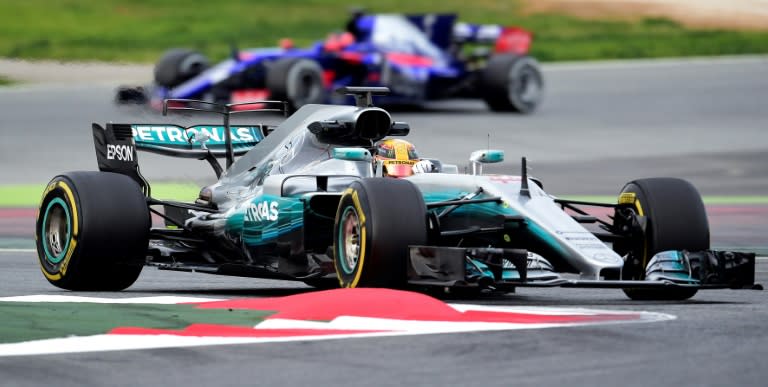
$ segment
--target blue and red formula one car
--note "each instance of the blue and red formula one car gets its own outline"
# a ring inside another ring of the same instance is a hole
[[[170,49],[156,63],[153,83],[143,87],[120,87],[115,98],[120,103],[148,103],[159,110],[164,99],[194,99],[220,103],[234,103],[266,99],[287,101],[292,111],[311,103],[355,103],[352,99],[335,95],[332,91],[345,86],[386,86],[392,92],[378,102],[383,105],[420,105],[428,101],[450,98],[476,98],[484,100],[492,111],[529,113],[535,110],[542,100],[544,83],[538,62],[528,54],[532,41],[532,34],[522,28],[464,23],[457,20],[457,14],[428,14],[410,15],[388,14],[355,14],[342,33],[332,33],[325,39],[305,48],[297,48],[288,40],[283,40],[279,47],[235,50],[230,58],[212,66],[206,57],[195,51],[184,49]]]

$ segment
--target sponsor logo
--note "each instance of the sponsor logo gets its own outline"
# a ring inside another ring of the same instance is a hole
[[[517,182],[521,181],[521,177],[519,176],[497,175],[491,175],[487,177],[490,181],[501,184],[507,184],[513,182]]]
[[[636,200],[636,194],[632,192],[624,192],[626,193],[621,193],[618,200],[618,204],[634,204]]]
[[[107,144],[107,159],[111,160],[115,160],[133,162],[134,160],[134,150],[133,146],[129,145],[121,145]]]
[[[170,126],[140,126],[136,125],[131,127],[133,136],[136,141],[158,142],[169,143],[186,143],[186,135],[181,127]]]
[[[224,127],[215,127],[197,126],[189,129],[188,132],[191,137],[193,133],[199,133],[203,135],[207,135],[215,142],[220,143],[224,143],[225,140]],[[231,127],[230,129],[232,137],[232,141],[236,143],[239,142],[252,142],[256,140],[250,131],[250,127]]]
[[[602,262],[612,264],[618,264],[623,262],[621,258],[614,254],[600,253],[596,253],[592,255],[592,259]]]
[[[167,144],[175,144],[184,145],[188,144],[188,138],[194,138],[197,134],[209,137],[209,144],[224,144],[225,140],[224,126],[195,126],[187,129],[177,126],[149,125],[132,125],[132,134],[135,140],[139,142],[145,142]],[[232,126],[230,129],[233,143],[246,143],[255,142],[259,139],[254,135],[256,128],[248,126]]]
[[[246,211],[245,220],[250,222],[273,221],[277,221],[279,213],[278,204],[276,201],[263,201],[256,203],[251,203]]]

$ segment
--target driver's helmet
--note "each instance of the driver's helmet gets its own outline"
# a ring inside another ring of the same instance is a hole
[[[327,52],[337,52],[343,50],[354,43],[355,43],[355,37],[352,33],[348,32],[341,33],[333,33],[329,34],[325,41],[323,45],[323,49]]]
[[[413,165],[419,161],[419,158],[414,145],[407,141],[399,139],[388,139],[379,142],[376,146],[374,152],[374,163],[383,167],[382,175],[392,177],[405,177],[413,175]]]

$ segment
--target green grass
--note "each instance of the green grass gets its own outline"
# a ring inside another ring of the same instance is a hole
[[[5,321],[0,326],[0,343],[4,344],[34,340],[48,339],[71,336],[87,336],[107,333],[118,327],[133,327],[151,329],[181,330],[192,324],[217,324],[238,327],[252,327],[274,312],[255,310],[221,309],[202,309],[193,304],[164,305],[142,304],[115,304],[40,302],[0,302],[0,313]]]
[[[30,0],[20,1],[0,0],[0,56],[30,59],[87,60],[91,59],[136,62],[154,62],[165,49],[178,46],[198,49],[216,60],[226,56],[233,42],[241,47],[274,46],[279,38],[290,37],[299,45],[306,45],[325,36],[328,32],[341,30],[348,15],[349,4],[361,5],[373,12],[459,12],[462,20],[480,23],[494,23],[523,26],[536,34],[532,53],[543,61],[756,53],[768,53],[768,32],[689,30],[668,19],[654,18],[634,22],[586,20],[555,14],[520,15],[519,0],[477,0],[470,3],[458,0],[444,0],[438,3],[424,0],[343,1],[339,0],[230,0],[199,2],[175,0],[103,0],[99,1],[77,0]]]
[[[45,186],[44,184],[18,184],[14,185],[0,186],[0,208],[28,208],[38,206]],[[183,201],[190,202],[197,198],[200,188],[199,186],[189,183],[157,183],[151,185],[153,198]]]
[[[0,86],[6,86],[14,83],[10,80],[0,75]]]

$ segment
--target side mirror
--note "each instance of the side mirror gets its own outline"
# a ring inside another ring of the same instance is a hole
[[[492,163],[496,163],[500,162],[504,160],[504,150],[493,150],[489,149],[487,150],[479,150],[472,152],[469,159],[471,166],[472,171],[472,175],[478,175],[482,174],[482,164]]]
[[[343,147],[333,149],[332,153],[332,157],[335,159],[351,161],[364,161],[369,162],[373,159],[370,153],[367,149],[349,147],[347,148]]]
[[[478,150],[471,153],[469,161],[473,162],[484,163],[495,163],[500,162],[504,160],[504,150]]]

